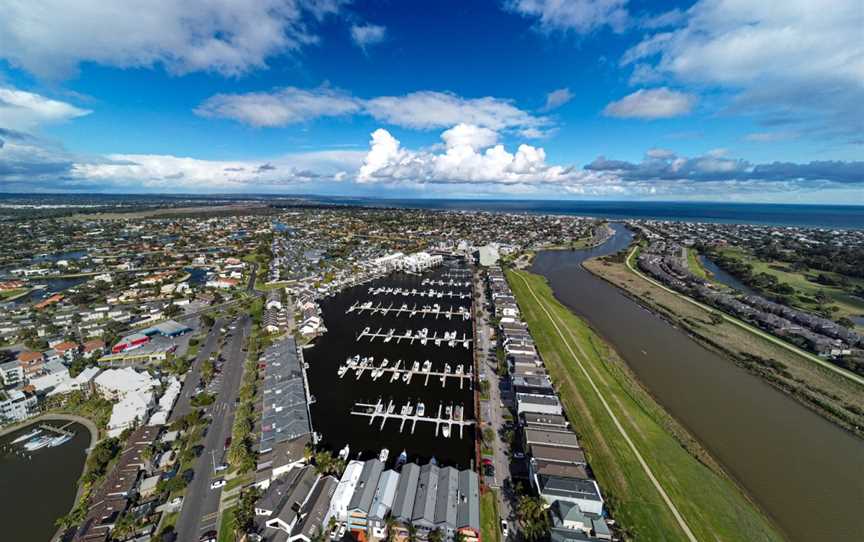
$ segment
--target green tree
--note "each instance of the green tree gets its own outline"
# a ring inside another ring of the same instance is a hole
[[[427,538],[428,542],[443,542],[443,535],[440,529],[434,529],[429,533]]]
[[[516,511],[518,520],[524,537],[530,542],[541,540],[547,536],[549,529],[550,521],[543,502],[540,498],[527,495],[524,495],[519,498]]]

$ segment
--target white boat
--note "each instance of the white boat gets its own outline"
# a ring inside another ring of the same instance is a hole
[[[368,334],[370,331],[370,327],[367,326],[363,331],[362,333],[364,334]]]
[[[38,450],[49,445],[52,439],[51,437],[46,436],[42,436],[32,440],[28,442],[24,445],[25,450],[29,451],[33,451]]]
[[[450,434],[450,428],[449,424],[447,424],[442,426],[442,434],[445,438],[449,438]]]
[[[340,459],[344,460],[348,460],[347,459],[350,453],[350,445],[346,444],[344,448],[341,449],[338,455]]]
[[[343,365],[341,366],[340,366],[337,372],[338,375],[341,379],[346,374],[348,370],[348,366],[344,365]]]
[[[456,406],[454,409],[454,413],[453,418],[454,420],[461,421],[463,416],[463,407],[461,406]]]
[[[386,358],[384,358],[381,365],[380,366],[381,369],[383,369],[387,367],[389,363],[389,360]]]
[[[395,410],[395,404],[394,404],[391,402],[388,407],[387,412],[388,414],[392,414]]]
[[[418,372],[420,367],[420,365],[419,361],[415,361],[412,366],[411,371],[416,372]]]
[[[25,441],[40,434],[43,431],[40,429],[37,429],[18,437],[11,442],[11,444],[17,444]]]
[[[71,440],[72,435],[62,435],[52,439],[49,445],[50,447],[54,447],[59,446]]]
[[[430,360],[426,360],[423,364],[422,369],[422,371],[427,373],[430,372],[431,368],[431,362]]]
[[[379,459],[382,463],[386,463],[386,462],[389,457],[389,451],[387,448],[383,448],[380,452],[379,455]]]
[[[408,458],[407,453],[404,449],[397,459],[396,465],[399,466],[403,465],[407,462]]]
[[[417,406],[417,411],[416,415],[419,417],[423,417],[425,414],[425,405],[423,402],[419,402]]]
[[[445,418],[452,418],[452,415],[453,409],[452,405],[447,405],[449,406],[445,407]]]

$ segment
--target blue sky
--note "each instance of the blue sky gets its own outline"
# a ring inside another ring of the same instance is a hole
[[[815,2],[791,1],[769,6],[743,1],[656,2],[616,0],[507,0],[500,2],[444,2],[260,0],[229,2],[146,0],[115,1],[7,0],[0,37],[0,191],[58,191],[335,194],[392,197],[475,197],[709,200],[864,203],[863,122],[860,104],[864,102],[864,11],[856,1],[835,0],[829,10]]]

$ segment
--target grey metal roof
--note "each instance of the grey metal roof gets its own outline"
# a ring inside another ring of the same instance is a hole
[[[446,467],[439,470],[438,486],[435,507],[435,524],[440,527],[443,526],[452,529],[456,529],[457,511],[458,477],[459,473],[454,467]]]
[[[524,432],[527,444],[544,444],[552,446],[559,446],[564,447],[579,448],[579,444],[576,435],[571,432],[548,431],[536,429],[526,428]]]
[[[302,370],[298,356],[296,342],[292,336],[272,344],[261,357],[265,366],[262,382],[262,413],[260,446],[262,450],[311,432],[311,426],[308,413],[307,396],[303,380]]]
[[[294,535],[301,535],[310,540],[311,540],[320,532],[325,529],[324,520],[329,508],[329,504],[338,482],[333,476],[326,476],[318,479],[314,489],[303,509],[303,518],[294,530]]]
[[[379,459],[375,458],[366,461],[348,506],[348,510],[358,510],[368,514],[384,465]]]
[[[309,497],[317,480],[318,476],[312,466],[305,466],[301,471],[295,483],[280,503],[280,509],[278,515],[279,519],[289,525],[296,521],[303,506]]]
[[[467,527],[479,532],[480,528],[479,482],[479,478],[476,472],[469,470],[464,470],[459,473],[459,490],[457,510],[457,528],[462,529]]]
[[[435,505],[437,494],[439,475],[439,468],[431,463],[425,465],[421,468],[414,505],[414,509],[412,515],[412,522],[417,525],[433,529],[435,520]]]
[[[400,474],[393,470],[387,470],[382,473],[378,483],[368,516],[371,519],[383,520],[390,511],[394,503],[396,493],[400,478]]]
[[[407,463],[402,468],[391,512],[394,518],[401,522],[406,523],[411,521],[419,479],[420,471],[420,467],[414,463]]]
[[[592,480],[588,480],[573,478],[567,478],[555,476],[540,476],[539,480],[541,492],[546,495],[587,500],[602,501],[596,483]]]

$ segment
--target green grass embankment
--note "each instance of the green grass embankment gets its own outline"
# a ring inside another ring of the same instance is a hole
[[[507,271],[507,277],[572,424],[578,435],[609,506],[629,537],[642,540],[782,540],[781,536],[769,520],[723,472],[701,447],[641,387],[614,351],[597,337],[585,323],[557,301],[543,277],[525,272]]]

